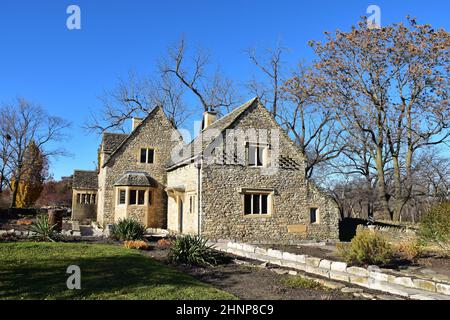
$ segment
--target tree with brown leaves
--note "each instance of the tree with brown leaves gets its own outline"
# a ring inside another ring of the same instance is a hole
[[[315,66],[319,75],[322,93],[330,98],[329,106],[343,130],[354,139],[362,141],[368,138],[369,150],[376,164],[379,197],[383,207],[383,211],[392,218],[401,216],[403,207],[410,198],[412,187],[411,171],[414,159],[424,148],[445,143],[450,136],[450,106],[449,102],[450,74],[450,34],[443,29],[435,30],[429,25],[420,25],[410,18],[408,27],[401,23],[386,26],[378,30],[368,28],[364,21],[348,32],[337,31],[332,34],[326,33],[326,43],[310,42],[318,58]],[[388,190],[386,170],[391,167],[393,172],[393,194]]]

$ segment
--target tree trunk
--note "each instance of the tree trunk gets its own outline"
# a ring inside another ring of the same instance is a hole
[[[381,204],[382,204],[383,212],[386,216],[387,215],[392,221],[394,217],[392,212],[389,207],[389,197],[386,190],[385,177],[385,175],[383,163],[382,148],[378,146],[377,148],[376,159],[376,165],[378,180],[378,193]]]
[[[402,208],[404,204],[403,194],[402,189],[401,175],[399,162],[398,155],[394,155],[392,156],[394,175],[394,185],[395,207],[395,219],[399,221],[401,220]]]

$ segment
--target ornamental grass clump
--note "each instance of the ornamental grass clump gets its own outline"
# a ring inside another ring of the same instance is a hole
[[[33,234],[32,239],[39,241],[46,241],[55,242],[60,240],[60,234],[56,230],[56,224],[51,226],[47,215],[41,215],[36,218],[34,223],[30,226],[30,230]]]
[[[111,237],[116,240],[122,241],[139,240],[143,240],[146,229],[144,225],[140,222],[136,220],[131,218],[125,219],[120,219],[117,223],[113,224],[111,231]]]
[[[207,244],[207,239],[204,239],[198,236],[185,235],[176,238],[171,245],[168,257],[170,262],[178,264],[186,264],[196,266],[215,266],[223,260],[223,254],[213,249],[213,246]]]

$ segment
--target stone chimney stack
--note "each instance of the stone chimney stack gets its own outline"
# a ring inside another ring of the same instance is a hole
[[[132,130],[133,132],[140,123],[141,123],[143,119],[141,118],[132,118]]]
[[[206,111],[203,113],[202,130],[204,130],[211,124],[217,120],[217,112],[214,110],[210,110],[212,111]]]

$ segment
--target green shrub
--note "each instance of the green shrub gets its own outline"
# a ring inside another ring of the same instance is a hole
[[[450,203],[448,202],[434,207],[424,216],[423,216],[419,226],[418,235],[421,240],[426,243],[432,243],[436,244],[445,249],[449,249],[450,245]]]
[[[223,258],[223,254],[213,249],[213,247],[207,244],[207,239],[204,239],[198,236],[184,235],[176,238],[172,243],[168,256],[171,263],[183,263],[198,266],[210,266],[217,265]]]
[[[57,225],[50,225],[49,220],[47,215],[44,214],[42,215],[37,216],[36,220],[30,227],[30,231],[36,233],[32,236],[34,240],[43,241],[49,241],[54,242],[60,240],[60,236],[58,232],[55,230],[56,226]]]
[[[390,244],[380,235],[376,231],[364,229],[358,230],[356,236],[352,239],[350,243],[346,245],[342,244],[338,246],[340,254],[348,264],[355,265],[385,265],[391,262],[393,254],[393,250]]]
[[[314,280],[305,278],[298,276],[294,276],[296,277],[290,277],[284,278],[280,281],[284,286],[292,288],[300,288],[317,290],[318,289],[325,289],[322,284]]]
[[[120,219],[117,223],[113,224],[111,231],[111,237],[117,240],[122,241],[136,240],[140,240],[144,239],[144,235],[147,228],[140,222],[136,220],[131,218],[126,219]]]

